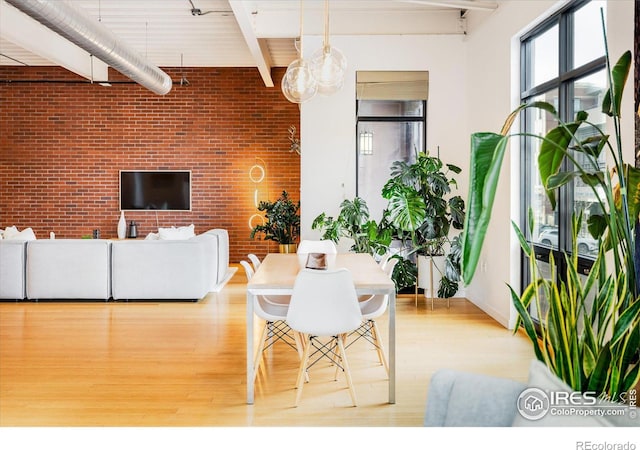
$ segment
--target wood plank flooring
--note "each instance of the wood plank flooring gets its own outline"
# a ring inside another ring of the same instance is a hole
[[[245,404],[245,275],[240,269],[222,291],[195,303],[40,302],[0,303],[0,426],[79,427],[91,426],[232,427],[252,426],[413,427],[422,426],[430,376],[439,368],[450,368],[502,376],[526,382],[529,363],[534,356],[529,341],[521,335],[514,335],[465,299],[453,299],[449,310],[445,301],[437,302],[434,310],[422,300],[416,309],[413,296],[397,298],[397,404],[387,404],[387,377],[371,345],[362,339],[347,350],[360,406],[352,408],[343,375],[333,382],[333,369],[326,366],[311,370],[311,381],[305,386],[300,406],[294,409],[297,354],[287,346],[276,345],[266,358],[266,374],[261,374],[257,382],[255,406]],[[386,340],[387,315],[378,322]]]

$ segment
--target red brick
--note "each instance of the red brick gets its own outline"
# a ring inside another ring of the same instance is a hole
[[[99,228],[103,237],[115,237],[118,218],[118,174],[120,169],[177,170],[187,169],[193,172],[192,212],[157,212],[157,225],[162,226],[195,224],[196,232],[223,227],[230,232],[230,261],[237,262],[251,252],[262,256],[268,251],[278,251],[275,243],[249,240],[248,217],[257,212],[253,204],[253,183],[249,180],[248,171],[258,157],[266,162],[267,178],[262,184],[272,200],[286,189],[295,201],[300,197],[300,157],[289,151],[288,126],[299,128],[299,108],[285,99],[278,88],[285,69],[273,69],[274,88],[266,88],[255,68],[165,68],[176,81],[184,74],[191,84],[187,88],[176,83],[167,96],[158,96],[135,83],[115,84],[109,88],[91,84],[63,69],[52,67],[24,67],[0,66],[0,228],[15,225],[19,228],[32,227],[39,238],[47,238],[51,230],[60,238],[74,238],[91,234],[93,228]],[[139,236],[157,230],[155,212],[125,212],[126,219],[137,221]],[[75,80],[79,83],[37,83],[43,79]],[[110,80],[127,80],[111,70]],[[15,80],[35,80],[29,84]]]

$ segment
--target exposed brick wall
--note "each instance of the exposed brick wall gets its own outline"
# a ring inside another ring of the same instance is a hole
[[[224,228],[230,232],[230,261],[237,262],[251,252],[263,256],[268,250],[277,251],[277,244],[250,240],[249,217],[257,212],[253,202],[254,185],[249,178],[249,170],[259,158],[267,164],[267,178],[260,186],[262,199],[274,199],[286,189],[294,200],[299,200],[300,176],[300,157],[289,151],[288,128],[292,124],[299,130],[299,108],[285,99],[278,88],[285,69],[273,69],[275,88],[266,88],[256,68],[201,68],[165,69],[172,77],[175,86],[167,96],[159,96],[136,84],[124,83],[106,87],[84,83],[22,83],[15,80],[36,79],[77,81],[81,79],[63,69],[52,67],[29,68],[0,66],[0,228],[15,225],[19,228],[32,227],[38,238],[48,238],[50,230],[60,238],[75,238],[90,234],[95,227],[101,230],[102,237],[115,237],[119,214],[119,170],[192,170],[192,212],[157,212],[145,212],[125,212],[127,221],[136,220],[140,237],[165,226],[194,224],[197,233],[213,228]],[[189,80],[189,86],[179,86],[182,74]],[[111,72],[110,79],[125,80],[121,75]]]

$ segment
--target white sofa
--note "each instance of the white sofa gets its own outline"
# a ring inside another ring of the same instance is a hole
[[[21,240],[0,240],[0,299],[24,300],[55,299],[91,299],[106,300],[181,299],[198,300],[210,292],[219,291],[234,272],[229,267],[229,241],[227,230],[214,229],[185,240],[148,240],[128,239],[124,240],[62,239],[25,241]]]
[[[26,294],[28,299],[97,299],[108,300],[111,296],[110,257],[110,241],[106,240],[76,239],[30,240],[27,245],[26,270]]]
[[[23,240],[14,240],[0,239],[0,299],[6,299],[21,300],[25,298],[26,280],[25,268],[26,256],[26,246],[27,242]]]

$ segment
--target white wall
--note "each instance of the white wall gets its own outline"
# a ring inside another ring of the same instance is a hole
[[[518,49],[517,43],[512,42],[513,37],[557,3],[553,1],[515,1],[502,3],[497,11],[470,34],[468,41],[469,67],[483,70],[470,70],[468,85],[469,96],[465,111],[468,116],[468,134],[483,131],[499,132],[506,118],[519,102],[514,95],[519,93],[518,85],[511,89],[518,80],[517,74],[519,67],[518,53],[513,53],[512,48]],[[466,290],[467,297],[503,325],[510,326],[510,318],[514,316],[507,284],[512,284],[516,290],[519,286],[519,272],[520,268],[518,244],[513,235],[511,224],[512,217],[518,224],[519,205],[517,201],[519,193],[518,152],[516,148],[505,155],[490,223],[475,277]]]
[[[329,97],[317,97],[301,106],[301,141],[302,147],[301,166],[301,221],[303,238],[318,238],[320,233],[311,230],[311,223],[318,214],[325,212],[331,215],[337,215],[340,203],[346,198],[353,199],[356,189],[356,156],[355,151],[356,127],[355,73],[360,70],[429,70],[429,98],[427,110],[427,148],[435,152],[439,145],[441,157],[445,162],[468,167],[468,136],[464,110],[467,96],[465,90],[466,68],[466,47],[463,36],[387,36],[349,37],[331,36],[331,44],[342,51],[347,58],[348,66],[344,87],[337,93]],[[321,38],[310,37],[305,39],[305,49],[311,52],[321,45]],[[460,185],[459,192],[464,196],[467,190],[466,179]],[[344,242],[341,247],[348,250],[349,242]]]
[[[500,7],[484,22],[476,26],[470,17],[468,36],[409,36],[331,37],[331,43],[346,54],[349,65],[344,88],[329,98],[318,97],[301,106],[301,218],[303,238],[319,238],[319,232],[310,230],[312,221],[322,211],[336,216],[341,200],[355,196],[355,70],[429,70],[430,80],[427,125],[427,148],[434,151],[438,145],[444,160],[464,169],[459,179],[461,195],[467,198],[469,163],[469,135],[477,131],[499,131],[507,115],[517,104],[517,73],[518,67],[517,36],[565,2],[515,0],[500,3]],[[510,219],[518,220],[519,205],[517,152],[506,155],[491,221],[477,273],[471,285],[466,288],[467,297],[506,327],[512,325],[514,316],[506,283],[518,286],[520,266],[518,256],[518,245],[511,229]],[[609,35],[611,53],[616,59],[624,50],[633,48],[633,0],[614,0],[609,2],[608,11]],[[626,153],[633,156],[633,88],[627,85],[623,109],[628,112],[623,123]],[[311,52],[320,46],[321,38],[305,37],[305,50]],[[341,248],[347,250],[349,243],[342,243]]]

